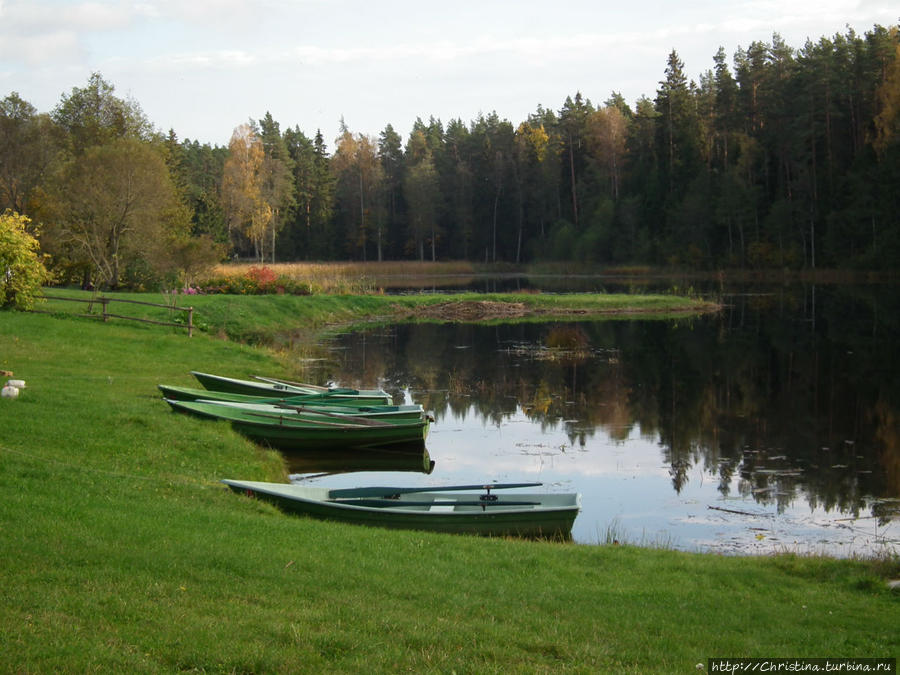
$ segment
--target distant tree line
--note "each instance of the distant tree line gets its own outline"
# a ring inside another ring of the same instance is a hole
[[[310,138],[296,126],[283,131],[269,113],[236,128],[227,148],[156,133],[136,102],[120,99],[98,73],[66,95],[50,114],[41,114],[14,92],[0,102],[0,211],[9,208],[42,225],[42,245],[60,268],[112,286],[174,275],[184,278],[209,261],[223,255],[260,260],[395,259],[527,262],[553,260],[599,263],[672,264],[695,268],[856,266],[875,269],[891,267],[900,257],[900,38],[897,28],[876,27],[860,36],[852,30],[792,49],[778,36],[737,49],[731,66],[722,47],[698,82],[688,81],[679,55],[672,50],[653,100],[643,95],[632,107],[615,91],[601,106],[576,93],[556,111],[540,107],[517,125],[492,113],[468,122],[417,119],[405,142],[389,123],[377,137],[352,132],[344,122],[331,154],[320,131]]]

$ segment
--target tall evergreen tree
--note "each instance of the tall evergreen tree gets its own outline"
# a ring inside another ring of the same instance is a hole
[[[330,249],[330,242],[334,241],[332,237],[336,194],[336,184],[335,177],[331,169],[330,158],[321,130],[317,130],[313,143],[314,152],[313,181],[314,188],[311,203],[311,222],[315,232],[317,230],[321,233],[320,244],[314,249],[322,251],[323,256],[334,249]]]
[[[379,136],[378,152],[384,177],[384,196],[386,227],[386,245],[389,251],[395,254],[402,249],[402,243],[405,220],[405,211],[403,198],[404,161],[402,140],[400,136],[389,123]],[[379,261],[383,254],[379,248]]]
[[[471,153],[471,141],[469,129],[461,119],[454,119],[448,124],[445,136],[445,173],[442,187],[447,203],[446,238],[448,255],[465,259],[470,257],[472,240],[474,235],[474,182],[475,178],[473,160]]]
[[[294,208],[290,214],[288,223],[282,231],[280,239],[280,248],[295,260],[307,257],[310,253],[312,234],[312,203],[314,196],[314,160],[315,154],[312,141],[300,130],[299,125],[284,131],[284,143],[292,163],[292,176],[295,204]]]
[[[440,201],[438,176],[434,163],[430,145],[423,129],[419,128],[413,131],[407,144],[406,155],[407,164],[404,179],[404,195],[408,210],[411,247],[416,251],[419,261],[424,260],[424,251],[426,242],[430,244],[431,261],[435,261],[439,228],[437,207]]]
[[[657,117],[657,141],[664,158],[661,169],[668,196],[673,199],[683,192],[700,165],[700,134],[699,119],[693,94],[684,71],[684,64],[674,50],[668,56],[664,79],[660,83],[655,103]]]
[[[224,167],[228,149],[218,146],[214,147],[187,139],[181,143],[181,150],[178,154],[177,171],[180,175],[179,183],[183,186],[185,200],[191,211],[192,232],[197,235],[208,235],[220,243],[228,243],[228,236],[224,213],[220,197],[224,174]]]
[[[586,142],[585,140],[587,120],[593,109],[590,100],[583,99],[581,93],[577,92],[575,98],[568,97],[559,113],[559,123],[560,137],[566,161],[566,165],[563,171],[563,183],[568,186],[570,195],[570,220],[577,228],[579,224],[579,206],[578,185],[584,171]]]
[[[274,264],[276,254],[275,250],[278,233],[282,230],[296,204],[295,197],[296,188],[293,172],[293,160],[290,155],[286,142],[280,131],[280,126],[272,117],[269,111],[259,123],[259,135],[264,153],[263,163],[261,169],[261,187],[262,197],[271,209],[272,216],[268,224],[268,239],[270,243],[270,259]],[[264,258],[264,250],[260,256]]]

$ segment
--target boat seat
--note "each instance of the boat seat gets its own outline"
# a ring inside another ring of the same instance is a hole
[[[434,502],[428,509],[429,512],[452,512],[455,507],[455,500],[449,500],[435,499]]]

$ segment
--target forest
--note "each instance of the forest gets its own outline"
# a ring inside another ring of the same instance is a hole
[[[600,105],[576,91],[556,111],[541,106],[517,123],[491,113],[470,121],[419,118],[404,140],[390,123],[376,136],[351,131],[344,122],[332,149],[320,131],[310,135],[296,126],[283,128],[268,112],[237,126],[227,146],[203,144],[156,130],[136,101],[121,98],[99,72],[61,97],[53,111],[41,113],[14,91],[0,102],[0,207],[28,217],[58,277],[111,287],[147,285],[174,278],[184,282],[215,260],[240,259],[273,262],[312,260],[461,260],[515,263],[562,261],[601,265],[645,264],[696,269],[767,268],[788,269],[847,268],[888,271],[900,257],[900,33],[897,27],[876,26],[861,36],[852,30],[794,48],[775,33],[771,41],[736,48],[731,60],[721,47],[697,81],[689,81],[676,50],[670,52],[652,98],[644,94],[632,105],[614,90]]]

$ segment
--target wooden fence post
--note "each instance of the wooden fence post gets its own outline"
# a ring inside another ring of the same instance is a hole
[[[108,308],[109,298],[105,297],[101,297],[100,300],[102,304],[102,320],[107,323],[109,319],[108,312]]]
[[[188,337],[192,337],[193,327],[193,319],[192,321],[193,313],[193,307],[187,307],[188,315],[188,319],[187,323],[188,331]]]

